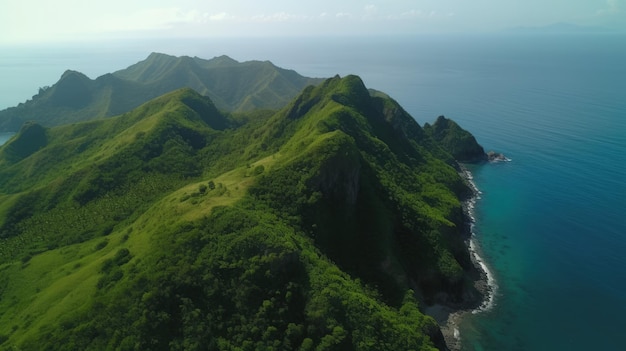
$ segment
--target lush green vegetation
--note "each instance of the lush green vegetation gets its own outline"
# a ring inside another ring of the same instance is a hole
[[[300,92],[306,85],[320,83],[321,80],[301,76],[295,72],[277,67],[270,62],[250,61],[241,63],[224,56],[206,60],[195,57],[177,57],[154,53],[145,60],[112,74],[107,74],[92,80],[83,74],[75,71],[66,71],[57,83],[40,91],[30,100],[17,106],[0,111],[0,131],[17,131],[25,121],[35,121],[44,126],[54,126],[116,115],[127,112],[154,98],[180,88],[188,87],[212,99],[219,108],[228,111],[249,111],[260,108],[278,109],[286,104]]]
[[[484,149],[479,145],[473,135],[460,127],[457,123],[440,115],[432,126],[427,123],[424,127],[425,131],[459,162],[474,162],[483,161],[487,159]]]
[[[473,269],[464,242],[463,217],[460,200],[468,188],[450,164],[451,157],[394,101],[383,94],[370,95],[358,77],[332,78],[316,87],[309,87],[282,110],[226,115],[219,112],[210,100],[189,89],[177,90],[118,117],[45,129],[31,124],[0,150],[0,349],[233,350],[432,350],[442,347],[439,331],[433,319],[420,313],[419,304],[436,302],[441,295],[452,301],[474,294],[471,276]],[[25,141],[30,129],[45,136],[45,143],[31,148]],[[128,72],[139,79],[147,74],[136,67]],[[14,150],[25,150],[18,159]]]

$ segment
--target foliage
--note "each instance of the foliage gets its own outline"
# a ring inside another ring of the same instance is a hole
[[[471,292],[471,263],[463,241],[463,216],[459,198],[468,188],[449,162],[451,158],[396,102],[381,94],[372,97],[358,77],[333,78],[316,87],[310,87],[278,113],[220,114],[211,101],[188,89],[175,91],[126,114],[108,119],[49,128],[46,146],[16,162],[0,156],[0,330],[2,348],[62,349],[359,350],[433,350],[438,327],[432,319],[419,312],[418,301],[434,302],[442,292],[455,300]],[[146,80],[147,74],[136,67],[131,74]],[[168,65],[158,68],[164,75]]]
[[[22,127],[16,137],[11,140],[4,148],[2,152],[6,161],[13,163],[29,156],[45,146],[47,143],[47,139],[46,130],[38,124],[31,122],[27,122]]]
[[[433,125],[426,124],[425,129],[430,136],[435,140],[448,152],[457,160],[461,162],[474,162],[486,160],[486,155],[483,148],[477,142],[473,135],[463,129],[455,122],[440,115]]]
[[[229,207],[216,209],[209,218],[192,226],[186,225],[159,235],[158,240],[175,236],[168,247],[161,247],[144,256],[144,261],[131,266],[129,250],[121,249],[101,266],[103,275],[98,282],[98,291],[89,312],[61,322],[64,328],[47,328],[36,338],[28,340],[21,345],[23,350],[38,349],[45,345],[62,345],[60,349],[100,349],[104,348],[157,349],[250,349],[283,350],[309,346],[319,350],[351,349],[370,350],[432,349],[432,344],[424,333],[436,327],[433,321],[420,313],[412,293],[407,293],[406,298],[399,308],[392,308],[380,302],[376,295],[323,259],[310,241],[277,218],[263,211],[248,209]],[[125,281],[134,272],[142,272]]]

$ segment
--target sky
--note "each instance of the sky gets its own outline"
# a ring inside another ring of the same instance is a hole
[[[612,29],[626,30],[626,0],[386,0],[382,1],[332,0],[301,1],[295,0],[218,0],[105,0],[95,1],[73,0],[2,0],[0,4],[0,43],[22,43],[72,41],[122,38],[264,36],[369,35],[407,35],[441,33],[473,33],[496,32],[507,28],[543,26],[563,22],[588,26],[601,26]]]

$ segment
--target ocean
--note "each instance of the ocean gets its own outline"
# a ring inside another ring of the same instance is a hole
[[[502,152],[513,161],[469,166],[481,195],[475,207],[474,235],[481,255],[494,276],[498,287],[491,310],[465,316],[459,327],[463,350],[623,350],[623,337],[626,332],[626,144],[626,36],[596,35],[524,36],[486,35],[481,36],[438,36],[379,38],[221,39],[109,43],[56,47],[20,47],[0,48],[0,109],[15,105],[35,95],[39,87],[54,84],[65,69],[78,70],[93,78],[128,66],[146,57],[152,51],[209,58],[224,54],[238,60],[269,60],[281,67],[295,70],[305,76],[326,77],[353,73],[361,76],[368,87],[384,91],[393,97],[421,124],[434,121],[437,116],[445,115],[473,133],[486,150]]]

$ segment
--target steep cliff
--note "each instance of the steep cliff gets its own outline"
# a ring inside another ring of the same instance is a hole
[[[478,143],[472,134],[462,128],[455,122],[440,115],[433,125],[427,124],[424,127],[425,131],[459,162],[478,162],[487,160],[487,156],[483,148]]]

